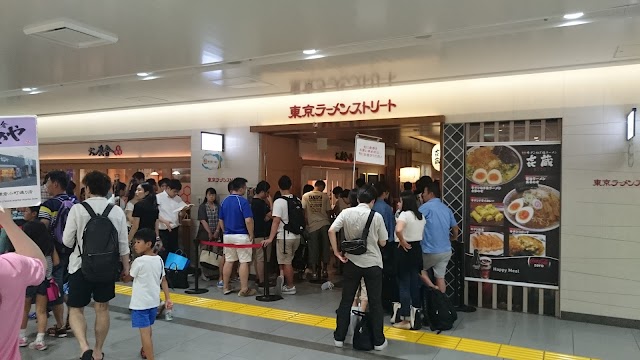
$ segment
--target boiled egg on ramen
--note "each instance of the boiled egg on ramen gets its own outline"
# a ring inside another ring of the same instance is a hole
[[[518,211],[524,207],[524,199],[520,198],[519,198],[510,203],[507,209],[508,213],[512,215],[515,215]]]
[[[525,224],[529,222],[532,218],[534,213],[534,209],[530,206],[526,206],[519,210],[516,214],[516,221],[521,224]]]
[[[501,184],[503,180],[501,172],[497,169],[493,169],[488,172],[487,178],[487,182],[492,185],[496,185]]]
[[[486,182],[487,180],[487,175],[488,175],[486,170],[481,168],[478,168],[473,172],[472,179],[475,183],[481,184]]]

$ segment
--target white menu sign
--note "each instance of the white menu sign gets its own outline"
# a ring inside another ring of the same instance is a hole
[[[377,141],[369,140],[361,138],[356,138],[356,146],[355,161],[363,163],[379,165],[385,165],[385,143]]]

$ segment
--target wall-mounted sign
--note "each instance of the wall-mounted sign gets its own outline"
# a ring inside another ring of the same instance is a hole
[[[353,153],[348,153],[344,151],[340,152],[336,152],[335,155],[335,159],[347,162],[353,162],[354,158],[354,157]]]
[[[593,179],[593,186],[602,187],[636,187],[640,186],[640,179],[636,180],[632,179],[617,180],[603,179]]]
[[[320,104],[314,105],[309,104],[305,106],[291,106],[289,118],[304,118],[328,116],[339,116],[374,113],[378,113],[382,109],[386,108],[388,112],[391,112],[397,105],[390,99],[382,103],[380,100],[372,101],[363,101],[350,104],[340,103],[333,105]]]
[[[205,152],[202,159],[202,167],[207,170],[215,170],[220,169],[222,168],[223,158],[220,154],[208,152]]]
[[[437,144],[433,146],[432,151],[432,164],[433,168],[437,171],[440,171],[441,167],[440,159],[441,159],[441,144]]]
[[[360,138],[356,138],[356,146],[355,161],[363,163],[379,165],[385,166],[385,143],[377,141]]]
[[[208,182],[213,183],[228,183],[232,181],[234,179],[232,178],[219,178],[209,177],[208,180]]]
[[[90,157],[91,156],[96,156],[109,157],[111,153],[112,154],[116,156],[119,156],[123,154],[123,151],[120,145],[117,145],[114,150],[110,145],[100,145],[97,147],[89,147],[88,152]]]
[[[530,287],[538,285],[557,287],[559,279],[559,262],[561,209],[560,178],[561,144],[499,145],[488,143],[469,144],[466,155],[466,171],[467,203],[469,207],[465,247],[467,280],[484,282],[523,283]]]

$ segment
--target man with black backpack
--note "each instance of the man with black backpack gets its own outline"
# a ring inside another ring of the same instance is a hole
[[[300,236],[304,229],[305,219],[301,201],[290,192],[292,185],[291,179],[285,175],[280,178],[278,183],[282,196],[275,201],[273,206],[272,215],[273,221],[269,238],[263,241],[263,246],[267,246],[277,237],[276,252],[277,258],[280,269],[280,275],[276,283],[276,292],[286,295],[292,295],[296,294],[296,288],[294,284],[294,273],[292,264],[294,256],[300,244]]]
[[[101,360],[104,356],[102,349],[109,330],[109,311],[108,304],[115,296],[115,283],[119,277],[129,277],[129,247],[126,216],[121,208],[109,203],[106,197],[111,186],[109,175],[93,170],[84,177],[83,184],[87,189],[87,200],[71,208],[63,236],[64,245],[73,249],[69,262],[69,294],[67,304],[70,310],[70,321],[71,327],[79,343],[83,360]],[[93,297],[96,315],[95,326],[96,342],[93,350],[89,346],[86,336],[86,321],[83,309],[90,303]],[[123,273],[118,269],[122,261]]]
[[[53,268],[52,275],[58,286],[62,290],[68,276],[68,271],[69,257],[72,250],[64,246],[62,236],[71,207],[78,202],[65,192],[69,184],[69,179],[67,175],[64,171],[51,171],[45,176],[44,185],[47,191],[52,197],[45,201],[40,207],[38,217],[42,223],[46,225],[50,232],[54,241],[54,245],[60,259],[59,264]],[[50,303],[57,324],[47,330],[47,335],[61,338],[66,337],[69,329],[68,317],[65,325],[63,297],[59,297],[58,299]]]

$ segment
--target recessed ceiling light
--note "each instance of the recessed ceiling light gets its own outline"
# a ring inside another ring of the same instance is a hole
[[[42,91],[33,91],[29,92],[30,95],[34,95],[39,94],[44,92]]]
[[[137,76],[142,77],[146,77],[150,75],[150,73],[144,72],[141,72],[137,73]]]
[[[32,88],[24,87],[26,88],[22,88],[22,91],[26,92],[30,92],[36,90],[36,88]]]
[[[317,53],[318,51],[315,49],[306,49],[308,50],[303,50],[303,54],[308,55],[312,55]]]
[[[326,57],[324,55],[316,54],[317,55],[312,55],[305,58],[305,59],[309,60],[322,58]]]
[[[153,80],[159,78],[156,76],[148,76],[146,77],[145,77],[141,80]]]
[[[574,13],[569,13],[564,15],[563,18],[567,20],[575,20],[580,18],[585,15],[584,14],[583,12],[578,12]]]
[[[571,21],[568,21],[557,26],[560,27],[567,27],[579,25],[585,24],[589,23],[589,21],[581,20],[575,20]]]

